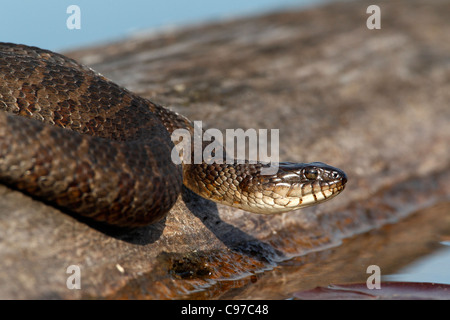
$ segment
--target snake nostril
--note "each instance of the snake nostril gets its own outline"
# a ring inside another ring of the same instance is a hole
[[[331,179],[336,180],[341,180],[344,185],[347,181],[347,177],[345,173],[337,171],[333,171],[330,175]]]

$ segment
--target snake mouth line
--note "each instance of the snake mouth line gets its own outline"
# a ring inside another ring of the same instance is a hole
[[[288,192],[282,190],[282,188],[276,188],[269,192],[265,191],[261,192],[256,192],[255,195],[248,198],[248,203],[240,203],[239,207],[247,211],[262,214],[273,214],[287,212],[311,206],[330,200],[339,194],[344,190],[347,180],[346,176],[331,182],[317,181],[301,184],[303,185],[291,185]]]
[[[339,194],[345,189],[345,185],[347,181],[346,178],[339,181],[332,183],[326,183],[318,188],[309,188],[309,192],[302,193],[302,197],[299,198],[297,208],[301,208],[313,205],[329,200],[333,198]],[[302,190],[306,188],[303,186]]]
[[[336,196],[341,192],[344,190],[346,181],[346,179],[344,183],[344,181],[339,182],[336,186],[332,186],[332,187],[328,186],[324,190],[323,188],[318,192],[313,192],[312,195],[314,199],[314,201],[312,204],[322,201],[328,200]]]

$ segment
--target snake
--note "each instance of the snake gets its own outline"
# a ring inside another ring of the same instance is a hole
[[[175,145],[171,136],[174,131],[181,128],[193,133],[193,123],[185,117],[126,89],[118,85],[92,69],[58,53],[36,47],[11,43],[0,43],[0,183],[60,209],[108,224],[123,227],[137,227],[155,223],[166,216],[177,200],[184,186],[206,199],[258,214],[272,214],[294,210],[326,201],[341,193],[348,181],[344,171],[321,162],[302,163],[280,162],[276,174],[262,175],[262,169],[267,167],[267,163],[250,161],[227,163],[201,161],[196,163],[185,161],[177,163],[172,160],[172,152]],[[193,155],[185,154],[185,160]]]

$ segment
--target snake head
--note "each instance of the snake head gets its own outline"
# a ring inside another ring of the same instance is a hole
[[[320,162],[306,163],[295,163],[283,162],[279,164],[278,172],[274,175],[270,176],[260,176],[256,179],[247,180],[249,185],[241,186],[249,201],[246,202],[252,205],[245,204],[241,206],[242,209],[256,213],[269,214],[294,210],[323,202],[332,198],[342,192],[347,181],[347,177],[345,173],[339,169]]]
[[[249,163],[237,164],[214,164],[188,165],[184,167],[184,182],[191,190],[204,197],[216,202],[239,208],[250,212],[262,214],[271,214],[290,211],[312,205],[318,204],[339,194],[344,188],[347,181],[346,173],[339,169],[319,162],[307,163],[293,163],[283,162],[276,164],[279,170],[274,174],[268,175],[262,174],[263,169],[275,164],[261,163],[253,164]]]

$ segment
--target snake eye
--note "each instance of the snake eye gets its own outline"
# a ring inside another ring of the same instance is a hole
[[[318,172],[317,169],[313,168],[306,168],[304,173],[306,178],[310,180],[316,180],[318,176]]]

